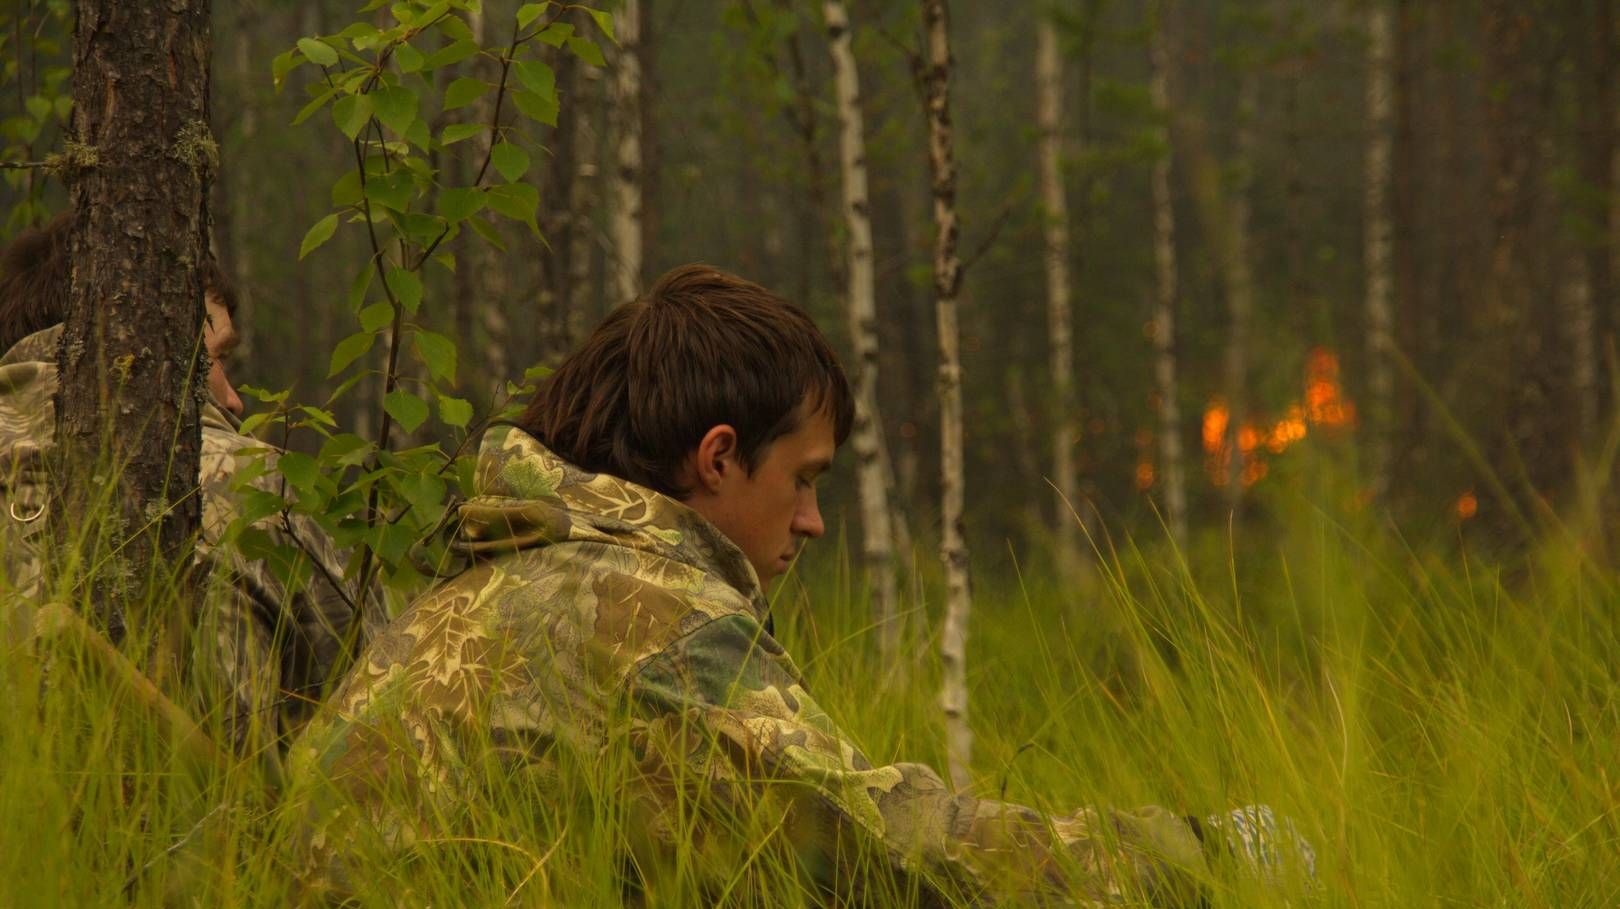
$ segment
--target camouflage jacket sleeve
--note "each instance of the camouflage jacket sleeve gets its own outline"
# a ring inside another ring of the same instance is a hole
[[[276,493],[275,451],[265,454],[267,472],[249,471],[247,483],[233,482],[249,457],[237,453],[245,448],[263,451],[263,443],[205,421],[201,474],[204,508],[203,534],[199,552],[211,561],[214,584],[204,642],[211,667],[229,693],[225,719],[238,748],[252,747],[249,730],[260,725],[280,736],[292,733],[309,718],[324,691],[347,669],[347,655],[359,643],[351,639],[359,596],[345,576],[347,558],[326,532],[306,516],[273,514],[253,522],[254,541],[224,542],[229,525],[242,513],[249,488]]]
[[[1194,830],[1182,819],[1158,807],[1132,812],[1089,809],[1053,818],[1026,807],[953,793],[933,769],[916,763],[874,766],[805,691],[796,669],[777,643],[749,616],[731,615],[708,623],[649,660],[630,682],[631,709],[646,722],[650,745],[682,749],[685,761],[706,763],[703,777],[747,780],[751,788],[788,794],[783,826],[809,876],[830,887],[849,880],[855,855],[886,854],[889,867],[923,877],[929,888],[995,901],[1067,901],[1088,905],[1144,897],[1161,906],[1196,903],[1205,862]],[[691,730],[700,729],[702,744],[692,745]]]

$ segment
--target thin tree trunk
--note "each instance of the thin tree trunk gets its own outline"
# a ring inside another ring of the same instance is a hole
[[[1570,380],[1576,426],[1576,440],[1591,439],[1596,431],[1598,406],[1597,353],[1594,338],[1596,332],[1591,279],[1585,250],[1580,250],[1569,257],[1562,296],[1563,310],[1561,321],[1566,325],[1571,360]]]
[[[58,357],[60,373],[56,437],[66,481],[54,484],[53,518],[66,546],[74,546],[86,513],[105,515],[107,563],[90,580],[91,599],[103,613],[97,617],[116,638],[124,628],[124,612],[163,605],[155,581],[172,567],[189,565],[199,522],[200,403],[205,393],[205,363],[200,344],[203,310],[200,264],[207,250],[207,187],[218,164],[218,149],[209,131],[210,16],[208,0],[179,0],[164,4],[82,0],[77,7],[74,49],[71,198],[77,217],[70,247],[74,264],[68,314]],[[161,616],[131,616],[138,631],[156,635],[185,610],[170,605]],[[111,501],[101,505],[98,496],[111,485]]]
[[[1038,163],[1046,277],[1049,372],[1053,413],[1051,447],[1051,481],[1055,495],[1056,555],[1061,571],[1070,576],[1080,565],[1079,530],[1083,506],[1077,500],[1074,450],[1077,444],[1076,423],[1079,417],[1074,393],[1071,286],[1069,268],[1069,217],[1061,163],[1065,148],[1062,132],[1062,69],[1055,30],[1049,15],[1038,18],[1035,66],[1035,85],[1038,138]]]
[[[884,665],[892,665],[897,652],[899,626],[889,491],[892,481],[886,463],[878,401],[879,350],[872,232],[865,156],[866,150],[858,75],[847,13],[841,0],[828,0],[824,6],[834,72],[840,132],[839,141],[844,211],[848,240],[845,293],[856,383],[856,422],[852,436],[863,530],[863,559]]]
[[[1392,291],[1393,285],[1392,153],[1394,134],[1393,78],[1395,64],[1392,19],[1389,8],[1380,1],[1369,6],[1366,99],[1369,132],[1365,163],[1364,248],[1369,389],[1370,454],[1367,475],[1375,500],[1384,500],[1390,487],[1391,439],[1394,424]]]
[[[479,376],[483,381],[480,387],[498,396],[503,383],[512,377],[509,362],[509,332],[506,308],[510,283],[499,259],[499,251],[468,231],[462,234],[467,240],[465,261],[459,256],[457,274],[458,290],[463,288],[468,295],[462,303],[462,329],[465,333],[463,357],[480,363]],[[474,41],[481,47],[486,46],[490,21],[482,5],[468,9],[467,20]],[[495,131],[484,131],[477,136],[467,168],[467,182],[476,174],[474,162],[483,161],[494,141]],[[491,99],[487,95],[475,102],[472,115],[476,122],[488,123],[493,114]],[[480,55],[470,59],[473,75],[492,81],[488,72],[490,61]],[[483,330],[482,344],[475,343],[475,327]],[[532,242],[526,234],[522,242]]]
[[[1175,242],[1175,223],[1171,185],[1172,148],[1169,118],[1171,113],[1169,88],[1171,59],[1168,32],[1170,0],[1160,0],[1150,51],[1152,72],[1150,88],[1153,102],[1163,120],[1160,130],[1161,156],[1155,163],[1152,176],[1156,281],[1156,301],[1154,327],[1156,388],[1159,405],[1159,455],[1163,489],[1164,516],[1175,544],[1183,549],[1187,542],[1187,509],[1175,346],[1175,323],[1178,293]]]
[[[1242,502],[1246,465],[1241,443],[1242,430],[1248,418],[1249,341],[1254,303],[1254,285],[1251,258],[1250,226],[1252,206],[1251,196],[1256,138],[1255,121],[1258,111],[1258,78],[1252,67],[1248,65],[1240,78],[1237,119],[1235,178],[1226,212],[1230,220],[1230,232],[1223,250],[1223,269],[1230,320],[1228,341],[1224,364],[1228,414],[1226,447],[1229,455],[1226,494],[1227,510],[1235,521]]]
[[[972,745],[965,672],[966,645],[971,607],[971,580],[964,522],[964,460],[962,382],[959,347],[958,304],[962,266],[957,252],[959,229],[956,207],[956,170],[949,99],[952,61],[949,37],[949,14],[945,0],[922,0],[927,49],[922,75],[929,134],[929,153],[935,227],[934,283],[939,350],[939,391],[941,415],[942,523],[941,553],[948,592],[940,647],[943,666],[941,701],[946,723],[948,766],[953,784],[960,789],[969,785]]]
[[[599,247],[596,222],[593,213],[600,205],[604,192],[600,179],[604,140],[598,124],[598,107],[603,92],[600,69],[585,65],[575,65],[577,96],[575,107],[574,148],[576,167],[569,193],[571,249],[569,253],[568,310],[561,334],[559,353],[570,349],[575,341],[582,338],[599,313],[595,264]]]
[[[618,129],[613,187],[614,199],[611,227],[613,250],[609,293],[613,306],[632,299],[641,291],[643,259],[642,192],[642,78],[640,53],[641,7],[643,0],[626,0],[614,16],[615,36],[621,46],[614,81],[614,108]]]

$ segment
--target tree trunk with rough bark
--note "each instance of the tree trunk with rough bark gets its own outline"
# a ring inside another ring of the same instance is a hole
[[[873,616],[885,665],[891,665],[898,648],[898,612],[889,488],[878,401],[879,352],[873,246],[866,166],[866,150],[859,81],[847,12],[841,0],[827,0],[824,9],[834,73],[840,134],[839,141],[843,208],[848,238],[845,297],[855,372],[856,421],[851,439],[856,458],[857,483],[863,538],[863,558]]]
[[[178,0],[163,4],[84,0],[78,4],[74,46],[71,199],[77,218],[71,241],[73,272],[69,309],[59,354],[60,381],[56,439],[65,481],[54,484],[53,518],[66,546],[75,546],[88,514],[103,517],[99,554],[107,560],[90,580],[91,600],[101,605],[100,621],[119,637],[128,610],[130,629],[142,636],[162,634],[182,609],[162,603],[159,582],[172,569],[189,567],[200,519],[198,487],[200,444],[199,406],[206,394],[201,263],[207,251],[207,188],[219,161],[209,124],[210,13],[208,0]],[[166,610],[166,614],[139,615],[142,604]]]
[[[956,172],[950,102],[952,63],[949,35],[949,13],[945,0],[923,0],[922,8],[927,44],[922,76],[929,135],[929,156],[936,236],[933,267],[939,350],[938,390],[940,401],[942,492],[942,553],[947,589],[944,625],[940,642],[943,667],[941,701],[946,723],[948,767],[953,784],[960,790],[970,783],[972,743],[965,672],[966,645],[971,607],[971,578],[964,522],[964,459],[962,381],[959,346],[958,305],[962,268],[958,253],[959,227],[956,206]]]
[[[1394,41],[1391,11],[1383,2],[1374,2],[1369,6],[1366,96],[1368,135],[1365,163],[1364,208],[1364,251],[1369,403],[1369,462],[1366,476],[1375,500],[1383,500],[1389,491],[1394,420],[1393,357],[1394,349],[1392,300],[1393,266],[1392,156],[1394,137]]]
[[[1049,372],[1053,418],[1051,425],[1051,482],[1055,494],[1056,554],[1061,571],[1071,576],[1081,564],[1080,531],[1084,507],[1077,499],[1075,452],[1079,415],[1074,390],[1072,319],[1072,291],[1069,267],[1069,217],[1063,171],[1065,144],[1062,131],[1062,67],[1055,28],[1049,16],[1042,15],[1037,22],[1035,72],[1038,143],[1038,166],[1046,280]]]
[[[1168,34],[1169,0],[1160,0],[1156,7],[1157,18],[1150,48],[1152,73],[1150,87],[1152,100],[1164,123],[1160,128],[1161,156],[1155,163],[1152,176],[1152,193],[1154,213],[1154,249],[1156,284],[1154,327],[1156,392],[1159,406],[1159,478],[1163,485],[1164,517],[1176,546],[1185,548],[1187,540],[1187,507],[1175,344],[1175,324],[1178,294],[1174,212],[1171,185],[1172,147],[1169,124],[1171,55]]]
[[[617,126],[611,230],[613,246],[609,305],[617,305],[635,298],[642,288],[643,250],[642,120],[644,79],[640,52],[643,0],[626,0],[614,15],[615,36],[619,45],[618,64],[614,77],[614,110]]]

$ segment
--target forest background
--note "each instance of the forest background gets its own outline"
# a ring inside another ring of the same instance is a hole
[[[1603,902],[1617,884],[1597,857],[1614,842],[1619,792],[1585,727],[1613,721],[1617,408],[1616,332],[1620,329],[1620,41],[1613,0],[1376,2],[1076,0],[954,6],[952,94],[964,276],[959,301],[966,544],[980,578],[969,664],[982,736],[975,779],[1001,782],[1030,743],[1090,770],[1082,795],[1176,794],[1209,804],[1235,787],[1283,805],[1338,854],[1339,893],[1429,894],[1446,875],[1480,895],[1514,892],[1559,906]],[[390,10],[321,2],[214,4],[211,110],[221,163],[210,194],[215,246],[240,287],[238,380],[260,389],[258,429],[286,447],[355,468],[299,401],[369,445],[387,413],[396,451],[436,443],[448,452],[514,394],[528,367],[554,365],[604,314],[671,265],[702,260],[755,279],[805,306],[859,371],[859,321],[848,318],[851,233],[841,195],[840,107],[824,6],[780,0],[651,2],[561,13],[580,35],[617,31],[591,46],[535,44],[545,69],[510,74],[528,103],[494,112],[487,89],[452,104],[458,80],[498,81],[493,55],[449,56],[428,71],[409,118],[372,102],[379,132],[419,120],[444,141],[419,153],[443,180],[409,192],[433,211],[494,163],[503,185],[443,247],[456,267],[417,260],[410,352],[398,376],[421,400],[384,407],[387,354],[368,237],[331,215],[354,204],[353,106],[323,95],[321,51],[303,43],[363,23],[388,26]],[[883,751],[909,745],[944,756],[930,724],[945,583],[934,557],[950,473],[942,465],[934,210],[919,3],[873,0],[848,5],[864,122],[875,284],[876,402],[908,660],[897,672],[918,690],[886,715],[838,694],[829,699]],[[812,549],[786,596],[815,604],[782,632],[817,655],[810,671],[834,679],[871,664],[865,645],[870,513],[858,499],[860,458],[846,455],[823,488],[833,543]],[[32,0],[0,13],[6,44],[0,114],[6,161],[35,161],[59,145],[69,109],[70,4]],[[39,167],[5,171],[2,240],[64,208],[66,192]],[[1454,852],[1374,885],[1366,875],[1466,819],[1480,797],[1497,801]],[[531,5],[491,0],[463,19],[474,43],[498,50]],[[448,140],[460,112],[493,118],[524,156],[499,155],[475,132]],[[1220,721],[1160,756],[1151,730],[1199,713]],[[1265,741],[1215,771],[1189,757],[1253,735]],[[393,489],[409,507],[442,501],[449,488],[401,482]],[[1042,655],[1003,686],[992,683],[1034,639]],[[1377,832],[1423,797],[1435,805],[1400,833]],[[397,569],[405,542],[355,533]],[[1012,788],[1075,795],[1049,770]],[[1430,748],[1410,765],[1379,761],[1416,741]],[[405,568],[388,577],[404,595],[425,581]],[[1570,728],[1553,746],[1538,737],[1550,716]],[[1271,697],[1292,703],[1279,729]],[[1054,154],[1057,198],[1042,171]],[[1041,709],[1074,710],[1055,725]]]

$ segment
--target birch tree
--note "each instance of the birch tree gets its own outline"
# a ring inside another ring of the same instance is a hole
[[[958,301],[962,269],[958,253],[959,226],[956,208],[956,171],[950,103],[952,60],[949,35],[949,12],[945,0],[923,0],[922,9],[927,47],[921,73],[929,135],[929,153],[935,232],[933,277],[939,350],[938,392],[940,401],[942,492],[942,555],[947,587],[945,615],[940,644],[943,667],[941,702],[946,724],[948,769],[953,783],[959,789],[969,785],[972,744],[965,673],[966,644],[971,606],[970,570],[964,523],[964,461],[962,383],[959,346]]]
[[[1393,341],[1392,287],[1393,283],[1392,204],[1392,153],[1394,134],[1393,73],[1395,62],[1391,13],[1386,3],[1374,1],[1368,6],[1368,35],[1366,96],[1368,136],[1365,164],[1364,214],[1365,222],[1364,251],[1366,276],[1365,295],[1370,403],[1370,452],[1368,476],[1375,499],[1384,499],[1389,489],[1394,412],[1392,367]]]
[[[1159,474],[1162,479],[1164,516],[1175,544],[1184,548],[1187,540],[1187,511],[1175,345],[1175,324],[1177,304],[1177,268],[1175,246],[1175,223],[1171,185],[1172,149],[1170,129],[1170,78],[1171,56],[1168,29],[1172,0],[1158,0],[1154,8],[1155,18],[1150,48],[1152,102],[1159,114],[1160,157],[1155,161],[1152,176],[1155,278],[1154,342],[1156,351],[1155,380],[1159,411]]]
[[[890,664],[896,654],[898,637],[897,596],[887,470],[878,403],[879,349],[872,233],[865,157],[866,151],[859,82],[847,12],[841,0],[827,0],[824,10],[834,72],[839,123],[839,144],[843,208],[848,241],[845,268],[845,302],[854,357],[856,418],[851,440],[856,457],[857,482],[863,537],[863,553],[873,616],[885,664]]]
[[[1053,404],[1051,481],[1056,498],[1055,507],[1058,561],[1064,570],[1072,572],[1080,563],[1079,524],[1074,457],[1077,411],[1073,385],[1072,299],[1068,257],[1069,217],[1062,168],[1065,147],[1062,131],[1062,71],[1055,28],[1049,15],[1041,15],[1036,26],[1035,86],[1038,138],[1038,163],[1046,277],[1049,371]]]
[[[642,108],[643,77],[639,47],[641,37],[643,0],[626,0],[614,15],[615,36],[620,47],[614,80],[614,106],[618,128],[612,188],[614,202],[610,229],[613,248],[610,295],[613,305],[634,299],[641,291],[643,263]]]
[[[76,219],[70,247],[74,264],[68,312],[59,354],[60,385],[56,440],[68,482],[55,482],[52,520],[71,546],[87,512],[104,515],[106,565],[89,581],[101,620],[116,639],[124,629],[122,609],[156,597],[149,588],[172,565],[188,565],[200,518],[198,484],[201,441],[199,414],[206,372],[200,340],[204,309],[200,264],[207,253],[207,189],[219,156],[209,123],[210,10],[208,0],[179,0],[163,4],[82,0],[75,29],[70,188]],[[103,506],[97,495],[111,487],[110,501]]]

